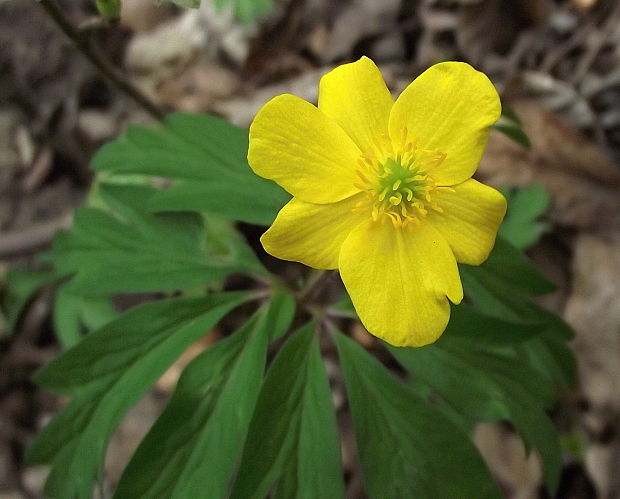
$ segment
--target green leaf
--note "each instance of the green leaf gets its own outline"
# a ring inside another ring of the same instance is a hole
[[[463,338],[473,342],[478,347],[482,346],[491,348],[495,347],[512,346],[524,343],[540,334],[545,329],[546,324],[539,321],[529,323],[521,321],[510,321],[489,315],[466,305],[452,306],[450,321],[446,330],[443,334],[444,337],[457,338]]]
[[[550,197],[542,184],[535,184],[530,187],[513,190],[501,190],[508,201],[508,209],[507,214],[500,228],[500,235],[518,249],[526,249],[534,245],[545,232],[549,230],[549,223],[538,220],[549,208]]]
[[[531,141],[523,129],[521,121],[513,109],[509,108],[508,106],[502,105],[502,115],[498,123],[491,126],[490,128],[498,131],[522,146],[527,149],[531,148]]]
[[[241,463],[231,497],[244,499],[265,497],[275,486],[274,498],[333,498],[344,497],[339,441],[335,417],[331,403],[331,394],[323,365],[313,324],[309,324],[293,334],[278,354],[269,370],[259,397],[246,442]]]
[[[505,135],[514,141],[522,146],[527,149],[531,149],[531,142],[529,138],[520,125],[512,123],[498,123],[491,126],[491,128]]]
[[[521,120],[517,114],[514,109],[504,104],[502,104],[502,108],[501,113],[502,118],[510,122],[514,123],[518,125],[522,125],[522,121]]]
[[[542,460],[547,485],[552,494],[558,483],[561,464],[560,448],[557,435],[545,412],[554,402],[556,389],[570,386],[575,380],[575,360],[566,343],[572,338],[572,331],[561,319],[532,302],[529,297],[553,290],[553,286],[534,268],[522,254],[502,238],[498,238],[496,245],[488,261],[479,267],[461,266],[461,275],[466,296],[478,313],[515,323],[516,331],[521,327],[538,329],[537,334],[526,335],[524,341],[510,345],[493,345],[486,341],[481,341],[480,328],[484,327],[483,321],[472,321],[451,323],[438,342],[426,348],[391,350],[397,358],[413,375],[413,383],[423,384],[441,397],[441,405],[459,425],[467,427],[476,421],[506,420],[511,422],[529,447],[536,448]],[[497,324],[496,336],[503,337],[507,328]],[[490,330],[482,339],[493,334]]]
[[[180,498],[203,497],[216,498],[225,497],[240,457],[247,431],[262,381],[268,338],[275,334],[283,334],[290,325],[292,313],[284,321],[280,315],[282,296],[278,294],[273,302],[262,308],[236,333],[212,347],[192,361],[184,371],[168,406],[140,445],[122,476],[115,494],[115,498]]]
[[[221,10],[226,7],[232,8],[236,18],[243,23],[250,23],[255,19],[269,13],[273,10],[273,0],[213,0],[217,10]]]
[[[102,173],[119,174],[141,174],[172,179],[176,182],[172,186],[157,193],[149,202],[151,211],[203,211],[258,225],[270,225],[277,213],[291,197],[276,184],[254,174],[247,164],[248,132],[213,116],[175,113],[167,117],[164,123],[155,127],[130,127],[125,136],[104,146],[93,159],[93,168]]]
[[[13,268],[9,270],[6,279],[6,283],[7,291],[2,304],[8,320],[9,331],[14,331],[21,315],[29,301],[32,299],[36,292],[46,285],[62,277],[60,274],[53,269],[31,270]]]
[[[273,318],[273,323],[269,329],[269,340],[272,341],[279,339],[288,332],[288,329],[293,320],[295,314],[296,308],[295,298],[290,294],[278,288],[274,288],[273,294],[270,301],[270,314]]]
[[[561,467],[561,455],[557,433],[545,412],[555,401],[555,391],[551,382],[540,377],[539,373],[516,355],[514,350],[481,350],[476,341],[457,337],[446,332],[435,344],[420,349],[404,348],[390,348],[391,353],[413,375],[412,382],[426,384],[448,404],[460,417],[472,422],[506,420],[512,423],[528,445],[536,448],[542,458],[547,485],[552,493],[558,484]]]
[[[509,288],[509,293],[516,293],[520,295],[537,296],[555,291],[556,286],[552,283],[532,265],[526,256],[503,238],[498,237],[492,252],[485,263],[477,267],[463,265],[459,266],[460,272],[481,282],[497,293],[502,294]]]
[[[230,247],[228,253],[223,254],[212,251],[205,237],[204,222],[200,215],[194,213],[152,214],[139,211],[153,195],[154,190],[145,186],[119,185],[101,185],[99,189],[104,198],[113,209],[113,213],[93,208],[82,208],[76,212],[73,229],[59,233],[55,238],[52,250],[46,256],[61,274],[76,274],[68,286],[73,293],[92,296],[108,295],[121,292],[127,293],[165,291],[173,291],[204,285],[233,272],[265,272],[247,246],[242,250],[238,241]]]
[[[543,376],[551,380],[557,388],[568,389],[574,385],[577,372],[576,360],[572,351],[567,343],[573,337],[574,333],[562,319],[538,307],[534,307],[541,317],[548,316],[546,326],[542,334],[522,344],[517,348],[517,352]]]
[[[197,8],[200,6],[201,0],[153,0],[155,4],[171,3],[177,5],[181,7],[192,8]]]
[[[108,298],[102,297],[93,297],[74,294],[67,285],[63,285],[56,291],[53,316],[55,333],[65,349],[75,346],[87,332],[97,329],[113,319],[118,315],[114,307]]]
[[[209,332],[218,321],[233,308],[248,299],[248,293],[224,293],[200,298],[183,298],[145,304],[129,311],[86,337],[74,347],[52,361],[35,375],[35,381],[47,388],[61,394],[75,397],[40,433],[27,454],[28,460],[37,463],[52,463],[52,469],[46,487],[46,495],[53,497],[90,498],[94,482],[100,470],[107,443],[113,431],[123,416],[187,347]]]
[[[360,346],[342,334],[338,334],[336,340],[356,434],[359,454],[367,492],[370,498],[384,499],[409,497],[450,498],[454,497],[497,498],[502,497],[477,450],[466,433],[441,412],[430,406],[428,402],[398,379]]]
[[[119,19],[121,11],[121,0],[95,0],[98,12],[104,17],[109,20],[114,21]]]
[[[576,369],[574,356],[565,343],[573,338],[573,333],[569,326],[560,318],[532,302],[528,297],[552,291],[555,287],[533,267],[524,255],[499,237],[488,261],[479,267],[461,266],[460,270],[466,298],[471,301],[476,309],[486,314],[510,321],[533,325],[537,323],[543,326],[542,333],[519,346],[518,350],[524,360],[531,362],[541,375],[551,380],[559,387],[570,387],[574,382]]]

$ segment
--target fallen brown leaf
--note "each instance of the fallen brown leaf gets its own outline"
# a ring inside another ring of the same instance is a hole
[[[557,225],[583,230],[605,230],[610,227],[620,228],[620,171],[595,144],[578,132],[565,125],[556,117],[531,100],[519,100],[511,104],[523,122],[524,128],[533,143],[531,149],[527,150],[499,133],[493,132],[477,175],[494,185],[527,185],[541,181],[552,196],[552,203],[549,216]]]

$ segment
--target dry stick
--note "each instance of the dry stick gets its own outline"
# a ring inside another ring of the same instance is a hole
[[[579,61],[576,69],[570,81],[575,87],[583,80],[598,54],[610,37],[617,25],[620,15],[620,3],[618,3],[610,14],[603,26],[601,31],[597,33],[597,37],[587,50]]]
[[[594,21],[590,20],[576,30],[574,32],[566,41],[552,48],[548,51],[538,69],[539,72],[544,73],[550,73],[555,66],[562,58],[566,57],[568,53],[579,45],[595,27]]]
[[[71,214],[66,214],[27,228],[9,232],[0,233],[0,258],[12,256],[23,253],[29,253],[50,243],[55,233],[62,228],[67,228],[71,226],[72,218]]]
[[[161,120],[165,117],[163,111],[146,96],[124,75],[105,58],[99,52],[94,50],[90,42],[90,34],[85,30],[81,30],[72,24],[62,11],[52,0],[39,0],[39,2],[53,20],[58,26],[72,41],[80,52],[88,58],[94,66],[115,85],[121,90],[132,98],[152,116],[157,120]]]
[[[307,280],[303,288],[299,292],[297,296],[298,302],[302,304],[313,299],[315,295],[325,282],[327,280],[332,277],[333,272],[325,270],[313,270]]]

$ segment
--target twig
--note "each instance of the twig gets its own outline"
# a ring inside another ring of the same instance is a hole
[[[550,73],[554,67],[562,58],[566,57],[569,52],[581,44],[587,36],[595,27],[594,22],[590,20],[574,31],[568,40],[552,48],[548,51],[538,69],[539,72],[544,73]]]
[[[80,30],[73,24],[69,20],[58,6],[51,0],[39,0],[39,2],[53,20],[58,26],[72,41],[78,50],[90,60],[93,65],[117,87],[137,102],[146,111],[157,120],[162,120],[164,116],[164,112],[146,96],[123,74],[106,59],[99,51],[95,50],[91,43],[90,31],[86,30]]]
[[[575,86],[577,86],[585,76],[599,53],[612,34],[617,25],[620,14],[620,3],[618,3],[609,15],[602,28],[602,31],[597,33],[597,36],[593,42],[581,58],[576,68],[570,81]]]
[[[620,68],[615,70],[614,70],[605,76],[599,81],[596,82],[587,88],[582,90],[583,94],[586,99],[590,99],[596,95],[610,88],[615,86],[620,85]]]
[[[33,251],[50,243],[55,233],[62,228],[68,228],[71,224],[72,216],[67,214],[43,223],[21,230],[4,233],[0,233],[0,257],[5,257],[15,255],[21,253],[28,253]]]
[[[342,310],[334,308],[327,308],[325,311],[326,316],[327,316],[339,319],[345,319],[358,320],[358,317],[356,313],[352,311]]]
[[[99,16],[95,16],[87,19],[78,26],[78,31],[83,32],[101,29],[109,28],[112,24],[109,20]]]
[[[515,77],[519,72],[518,68],[520,62],[531,48],[536,40],[538,33],[534,30],[526,30],[519,34],[513,47],[507,57],[506,61],[503,81],[498,84],[498,89],[501,95],[503,93],[506,87]]]

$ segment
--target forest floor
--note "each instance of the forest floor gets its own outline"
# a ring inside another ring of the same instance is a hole
[[[563,316],[577,332],[573,345],[579,364],[579,385],[562,396],[553,416],[566,437],[575,436],[582,444],[580,451],[567,456],[558,498],[620,498],[620,295],[620,1],[616,0],[381,0],[279,0],[266,19],[243,25],[228,12],[217,12],[208,0],[199,9],[185,10],[144,0],[125,0],[120,24],[92,28],[93,43],[162,111],[211,112],[246,127],[257,110],[271,97],[286,91],[316,102],[319,77],[335,65],[368,55],[379,65],[392,92],[399,93],[420,71],[440,60],[466,60],[489,75],[502,95],[502,100],[517,112],[533,144],[528,150],[494,132],[477,176],[496,186],[523,186],[541,182],[550,194],[549,230],[528,254],[539,268],[558,285],[558,291],[544,300],[544,305]],[[121,134],[128,123],[153,123],[151,114],[108,81],[76,49],[35,1],[13,0],[0,2],[0,290],[11,265],[31,265],[37,252],[48,247],[57,229],[70,226],[72,212],[83,200],[93,176],[87,165],[98,147]],[[31,373],[58,353],[50,319],[52,289],[37,295],[12,335],[0,314],[0,498],[40,497],[46,470],[23,465],[24,452],[36,431],[62,403],[30,382]],[[476,434],[477,442],[508,497],[541,497],[541,472],[535,456],[527,457],[518,439],[502,425],[483,425]],[[111,444],[106,475],[112,484],[175,384],[175,372],[170,372],[125,420]],[[58,3],[77,26],[92,21],[94,2],[66,0]]]

